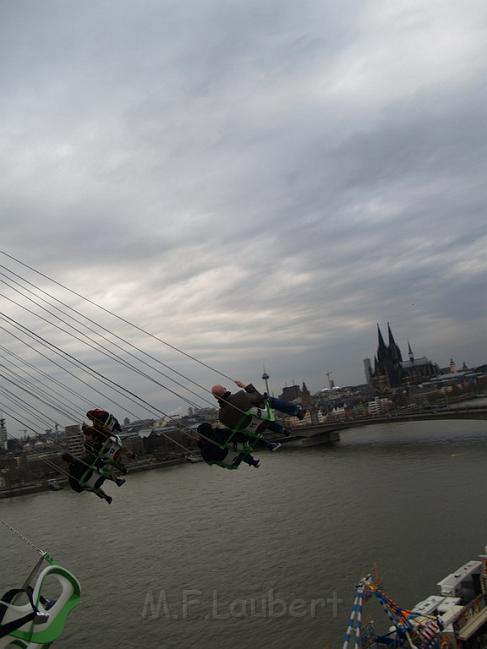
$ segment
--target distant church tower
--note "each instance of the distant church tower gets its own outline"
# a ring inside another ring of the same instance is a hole
[[[373,374],[371,378],[371,382],[376,391],[380,393],[390,392],[395,388],[400,386],[403,373],[402,368],[402,355],[399,347],[395,341],[389,323],[387,323],[388,331],[388,345],[385,344],[379,324],[377,324],[378,336],[378,345],[377,354],[375,358]]]

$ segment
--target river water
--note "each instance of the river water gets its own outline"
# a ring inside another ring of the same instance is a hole
[[[78,495],[68,489],[0,501],[0,516],[48,551],[76,574],[82,585],[82,602],[69,618],[64,636],[54,645],[60,649],[124,649],[215,648],[318,649],[340,647],[351,607],[355,583],[377,563],[387,591],[406,607],[437,591],[436,583],[464,562],[477,557],[487,542],[487,421],[441,421],[373,426],[342,432],[339,444],[263,455],[261,468],[231,472],[199,463],[133,474],[122,488],[106,487],[115,498],[111,507],[90,494]],[[34,551],[2,527],[0,531],[1,589],[20,584],[36,559]]]

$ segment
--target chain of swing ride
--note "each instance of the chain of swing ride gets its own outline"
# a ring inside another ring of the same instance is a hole
[[[0,271],[0,282],[56,319],[57,323],[51,321],[0,292],[0,297],[35,316],[41,320],[168,391],[198,409],[198,404],[158,380],[64,319],[68,318],[119,350],[204,402],[213,406],[214,402],[210,401],[176,379],[129,351],[128,347],[206,392],[207,388],[105,327],[8,268],[0,264],[9,275]],[[120,403],[38,349],[39,345],[63,359],[82,372],[132,403],[143,407],[152,414],[157,413],[176,423],[183,433],[194,439],[192,430],[133,392],[94,369],[14,319],[2,313],[0,319],[11,328],[0,325],[0,329],[100,396],[137,418],[142,417]],[[0,350],[8,356],[8,365],[0,362],[2,377],[10,385],[62,415],[72,419],[82,418],[84,413],[80,405],[67,396],[66,392],[82,403],[92,405],[89,399],[0,344]],[[57,424],[54,420],[42,410],[6,387],[0,385],[0,395],[11,404],[7,407],[0,402],[0,407],[3,413],[37,435],[39,431],[36,425]],[[199,364],[233,382],[231,377],[213,367],[76,292],[5,252],[0,249],[0,253],[130,326]],[[23,533],[1,518],[0,523],[34,550],[44,559],[48,554]],[[59,465],[44,457],[39,457],[51,468],[68,477],[73,477]],[[159,431],[164,437],[187,452],[191,451],[166,433]],[[26,284],[36,289],[38,294],[11,277],[19,278]],[[45,295],[65,309],[59,307],[37,294]],[[240,413],[245,414],[239,407],[229,404]],[[214,440],[200,435],[211,443],[218,445]],[[72,316],[69,312],[75,313],[84,320]],[[126,347],[114,342],[111,338],[118,340]],[[25,338],[31,339],[36,345],[30,344]],[[45,307],[41,303],[47,304],[54,312]],[[39,375],[43,381],[42,387],[39,383]],[[80,459],[89,469],[93,468]],[[24,337],[12,332],[12,328]],[[60,327],[59,322],[69,328]],[[89,325],[96,325],[97,330]]]
[[[83,411],[64,408],[70,408],[65,402],[66,397],[54,388],[45,386],[41,387],[22,377],[16,372],[7,366],[0,364],[0,368],[18,378],[23,379],[26,384],[30,386],[32,391],[4,374],[3,377],[20,389],[26,392],[35,399],[56,410],[63,415],[76,419],[83,418]],[[10,405],[7,409],[4,404],[0,404],[4,413],[22,425],[28,427],[24,430],[30,430],[37,435],[39,431],[35,420],[44,424],[51,425],[56,422],[49,419],[47,415],[24,399],[4,388],[0,387],[0,395],[5,395],[14,406]],[[79,480],[70,476],[69,472],[47,458],[41,456],[39,459],[47,464],[50,468],[54,469],[62,474],[75,480],[80,484]],[[187,452],[191,452],[188,448],[162,431],[162,435],[172,443]],[[49,397],[55,396],[56,403],[50,402],[44,399],[36,393],[43,394]],[[91,469],[91,465],[78,458],[79,462]],[[65,450],[63,446],[53,441],[53,445]],[[140,418],[138,414],[126,409],[133,416]],[[24,411],[20,414],[15,406],[20,406]],[[82,394],[77,396],[91,404]],[[29,412],[32,418],[26,416],[25,411]],[[69,399],[71,405],[74,403]],[[65,407],[60,408],[59,404]]]
[[[214,402],[210,401],[176,379],[129,351],[90,325],[93,325],[134,350],[206,392],[207,388],[102,325],[0,263],[0,267],[9,273],[0,272],[0,282],[56,319],[57,323],[51,321],[0,292],[1,297],[98,352],[163,388],[197,409],[200,405],[159,381],[63,318],[68,318],[130,357],[143,364],[203,401],[213,406]],[[177,424],[183,434],[195,439],[192,430],[138,395],[94,369],[5,314],[0,314],[0,318],[11,327],[69,363],[131,402],[143,407],[152,414],[162,415]],[[0,368],[4,370],[3,377],[14,386],[65,416],[77,418],[80,411],[72,412],[73,402],[54,388],[40,388],[38,384],[22,377],[9,367],[0,364]],[[0,249],[2,254],[130,326],[218,374],[233,381],[229,376],[184,351],[76,292]],[[137,418],[141,417],[82,379],[62,365],[43,353],[7,328],[0,325],[1,329],[103,397]],[[37,419],[42,418],[44,422],[53,420],[44,413],[10,391],[0,388],[0,394],[29,411]],[[79,399],[89,403],[87,398],[81,395],[0,345],[0,349],[15,357],[50,381],[68,391]],[[16,410],[10,406],[8,411],[2,406],[3,412],[36,434],[40,433],[25,421],[15,417]],[[11,277],[12,275],[64,307],[60,308]],[[189,452],[187,448],[162,431],[160,433],[171,442]],[[50,400],[54,394],[57,403],[63,405],[62,409]],[[246,414],[241,408],[228,404],[241,413]],[[209,442],[218,445],[214,440],[200,435]],[[9,372],[14,378],[5,376],[5,371]],[[76,318],[70,313],[74,313],[84,319]],[[66,325],[68,330],[58,324],[60,322]],[[47,304],[55,313],[41,304]],[[62,470],[58,465],[54,465],[58,470]],[[24,386],[17,380],[23,380]]]

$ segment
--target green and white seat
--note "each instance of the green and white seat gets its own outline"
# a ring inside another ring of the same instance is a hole
[[[46,649],[62,635],[67,617],[80,600],[80,584],[75,576],[56,562],[46,554],[45,558],[50,564],[39,572],[32,586],[28,584],[25,588],[9,591],[0,602],[0,649]],[[43,593],[46,589],[47,581],[52,582],[53,578],[61,588],[61,592],[55,601],[46,599]],[[23,605],[14,603],[24,593],[29,601]]]

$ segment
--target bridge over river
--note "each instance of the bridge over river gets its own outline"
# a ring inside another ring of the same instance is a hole
[[[464,419],[475,420],[487,420],[487,406],[468,405],[464,407],[456,407],[421,410],[401,411],[374,417],[358,417],[346,419],[338,419],[315,425],[300,426],[293,429],[291,436],[283,440],[286,446],[309,446],[331,442],[340,440],[339,431],[347,429],[372,425],[387,424],[416,421],[445,420],[460,420]]]

